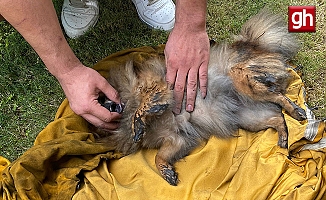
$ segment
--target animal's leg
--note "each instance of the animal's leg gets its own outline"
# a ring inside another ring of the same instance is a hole
[[[278,140],[278,145],[283,148],[288,148],[288,133],[287,128],[283,115],[282,116],[276,117],[274,117],[270,119],[266,122],[266,125],[273,128],[277,130],[279,139]]]
[[[235,87],[238,92],[246,95],[257,101],[267,101],[275,103],[279,105],[285,109],[292,117],[298,120],[302,120],[306,119],[306,115],[304,110],[294,103],[289,99],[282,94],[285,92],[289,79],[288,72],[283,69],[286,69],[282,67],[278,68],[274,67],[273,68],[269,68],[265,66],[253,65],[239,65],[230,69],[229,75],[232,79]],[[279,61],[274,64],[276,65]]]
[[[173,165],[174,163],[178,158],[175,157],[179,156],[182,157],[186,155],[177,155],[184,146],[185,144],[184,140],[180,137],[176,135],[175,134],[176,137],[172,136],[168,136],[170,137],[164,139],[163,143],[158,152],[155,159],[156,166],[160,173],[163,178],[171,185],[176,186],[178,182],[179,182],[177,173]]]
[[[290,116],[299,121],[307,119],[305,110],[300,107],[290,100],[290,99],[285,96],[281,94],[277,94],[273,95],[266,95],[265,99],[269,101],[277,104],[284,108],[289,114]]]
[[[268,69],[263,67],[264,70],[261,71],[257,70],[258,66],[251,66],[250,69],[251,74],[247,74],[249,85],[252,89],[254,94],[256,95],[256,99],[266,100],[277,104],[284,108],[292,117],[296,119],[301,121],[306,119],[306,115],[305,111],[293,102],[290,99],[283,95],[286,89],[286,84],[288,78],[287,73],[283,74],[285,71],[275,68],[270,73],[264,71]],[[282,74],[284,75],[276,75],[278,74]]]
[[[283,148],[287,148],[288,146],[288,133],[286,124],[282,113],[280,113],[280,116],[276,116],[263,120],[252,121],[252,119],[246,122],[246,124],[241,125],[244,129],[255,132],[269,128],[274,128],[278,133],[278,137],[279,137],[278,141],[278,145]],[[259,116],[259,115],[260,114],[256,115]]]
[[[253,104],[252,106],[242,110],[238,114],[240,120],[240,124],[241,128],[254,132],[260,131],[269,128],[274,128],[278,133],[279,138],[278,145],[283,148],[287,148],[288,138],[288,133],[286,124],[280,107],[275,104],[269,103],[271,104]]]

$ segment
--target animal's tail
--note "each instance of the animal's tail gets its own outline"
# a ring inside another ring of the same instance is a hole
[[[239,42],[249,42],[271,52],[281,53],[287,60],[293,56],[297,53],[299,47],[295,38],[294,35],[289,33],[287,27],[284,22],[281,16],[272,14],[268,10],[264,9],[248,20],[243,26],[240,33],[235,39]]]

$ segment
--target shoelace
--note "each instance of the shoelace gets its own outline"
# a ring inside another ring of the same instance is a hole
[[[78,8],[82,8],[86,6],[86,0],[69,0],[69,1],[71,5],[72,6]]]
[[[97,5],[94,1],[84,0],[69,0],[71,5],[72,6],[76,8],[84,8],[88,6],[92,6],[97,7]]]
[[[158,2],[162,0],[148,0],[148,6],[150,6],[157,3]]]
[[[69,0],[70,4],[74,7],[78,8],[82,8],[88,5],[93,5],[93,2],[92,1],[84,0]],[[163,0],[148,0],[148,6],[151,6]]]

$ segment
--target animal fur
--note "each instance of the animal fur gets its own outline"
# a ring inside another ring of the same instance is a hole
[[[194,112],[189,113],[184,111],[178,115],[174,115],[172,111],[173,103],[173,95],[165,80],[166,67],[165,66],[164,57],[149,60],[143,63],[135,63],[131,61],[124,65],[110,68],[109,83],[118,91],[125,106],[122,116],[120,129],[110,132],[97,129],[97,133],[102,137],[97,140],[112,146],[118,151],[127,155],[135,152],[142,148],[157,148],[158,152],[155,159],[157,168],[164,179],[172,185],[177,185],[178,177],[173,165],[177,161],[185,156],[203,141],[207,141],[212,136],[223,138],[234,137],[239,128],[254,132],[269,128],[275,128],[279,135],[278,145],[287,149],[287,129],[282,112],[283,107],[292,117],[298,120],[306,119],[305,111],[289,100],[284,94],[292,78],[288,70],[287,61],[296,54],[298,47],[296,40],[288,31],[280,17],[263,11],[246,22],[242,28],[240,33],[232,44],[212,45],[210,53],[210,60],[208,70],[208,91],[205,100],[197,95]]]

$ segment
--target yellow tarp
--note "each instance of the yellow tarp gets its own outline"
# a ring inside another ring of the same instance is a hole
[[[285,114],[286,121],[289,131],[289,151],[278,147],[277,143],[278,137],[274,129],[270,129],[253,134],[239,129],[239,136],[229,140],[213,138],[196,149],[188,156],[176,163],[176,169],[179,174],[180,183],[176,186],[170,186],[159,174],[153,161],[157,150],[143,150],[128,156],[122,157],[104,145],[95,143],[93,135],[89,131],[87,122],[72,112],[66,99],[58,110],[54,121],[49,124],[38,136],[33,147],[11,164],[4,158],[0,156],[0,199],[118,199],[122,200],[139,199],[153,199],[157,200],[175,199],[179,200],[192,199],[242,199],[246,200],[253,199],[322,199],[325,192],[325,149],[326,145],[325,130],[325,122],[314,120],[311,112],[307,110],[309,120],[298,122]],[[106,70],[109,66],[125,62],[132,58],[137,62],[162,53],[164,46],[133,49],[119,52],[108,57],[94,66],[103,76],[107,75]],[[303,85],[298,75],[287,91],[287,96],[301,106],[305,108]]]

